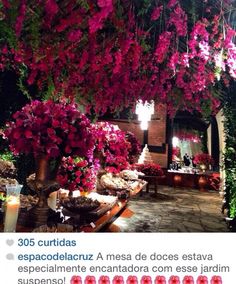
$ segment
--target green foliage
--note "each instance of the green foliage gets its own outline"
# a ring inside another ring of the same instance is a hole
[[[88,2],[85,0],[77,0],[78,4],[87,11],[88,11],[90,7],[89,6]]]
[[[140,16],[146,15],[150,8],[152,4],[150,0],[145,0],[141,1],[141,7],[139,9],[139,13],[138,11],[137,15]]]
[[[229,212],[229,216],[232,218],[236,218],[236,99],[235,95],[236,87],[235,81],[231,86],[229,93],[225,98],[224,110],[225,120],[224,125],[225,129],[226,141],[226,150],[224,154],[224,165],[226,176],[225,184],[226,188],[226,197],[225,195],[226,202],[226,206]]]
[[[6,161],[15,162],[15,158],[12,153],[13,152],[7,151],[6,152],[0,153],[0,159]]]
[[[17,83],[17,87],[18,86],[20,91],[21,91],[23,95],[25,95],[27,99],[31,99],[31,97],[29,93],[28,89],[25,84],[25,81],[28,75],[28,70],[27,68],[23,63],[19,69],[19,78]]]
[[[35,21],[31,21],[30,20],[28,29],[30,34],[31,34],[30,41],[31,41],[31,45],[35,51],[39,47],[40,43],[40,34],[41,22],[41,18],[43,15],[43,11],[42,7],[38,7],[35,11],[34,16],[33,14],[34,20]]]
[[[55,90],[55,88],[53,80],[51,76],[49,76],[47,82],[46,87],[47,85],[47,89],[46,92],[43,93],[43,100],[47,100],[51,98]]]
[[[15,32],[13,28],[11,28],[15,26],[14,25],[13,23],[15,23],[18,13],[18,6],[17,4],[11,7],[13,8],[9,10],[8,21],[1,21],[0,19],[0,42],[4,40],[6,40],[10,47],[13,48],[17,49],[17,40]]]
[[[229,207],[229,216],[233,218],[236,217],[236,152],[234,148],[230,147],[226,150],[224,157],[225,159],[226,183],[227,197],[227,199]]]

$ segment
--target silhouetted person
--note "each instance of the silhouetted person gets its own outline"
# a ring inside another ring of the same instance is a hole
[[[185,155],[183,157],[184,161],[184,165],[188,167],[189,165],[190,167],[190,162],[191,164],[190,159],[190,158],[186,152]]]

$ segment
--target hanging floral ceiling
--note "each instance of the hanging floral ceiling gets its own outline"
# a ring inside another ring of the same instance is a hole
[[[122,0],[117,1],[107,0],[56,0],[1,0],[0,5],[0,71],[12,68],[19,74],[19,85],[24,94],[32,86],[37,87],[38,93],[45,97],[56,97],[65,96],[69,98],[76,98],[77,102],[85,106],[87,112],[103,113],[108,110],[116,111],[128,106],[133,106],[138,99],[161,102],[167,104],[169,112],[172,113],[177,109],[197,110],[203,113],[207,107],[212,111],[218,110],[219,101],[218,85],[220,81],[227,85],[229,78],[236,78],[236,47],[233,40],[236,33],[225,20],[232,8],[231,1],[209,1],[148,0],[132,1]]]

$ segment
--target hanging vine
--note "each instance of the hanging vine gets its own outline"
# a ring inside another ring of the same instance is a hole
[[[236,47],[234,41],[235,32],[225,18],[233,8],[231,2],[209,0],[198,3],[194,1],[172,0],[143,0],[121,1],[103,0],[64,0],[60,1],[52,0],[3,0],[0,6],[0,70],[14,68],[20,77],[19,86],[25,94],[31,85],[36,85],[42,98],[64,96],[75,99],[84,106],[87,112],[94,111],[98,114],[105,113],[108,109],[113,112],[129,106],[133,106],[138,99],[165,103],[169,112],[173,114],[177,109],[196,110],[200,112],[216,112],[220,104],[219,94],[215,90],[217,81],[221,80],[227,83],[229,77],[236,78]]]

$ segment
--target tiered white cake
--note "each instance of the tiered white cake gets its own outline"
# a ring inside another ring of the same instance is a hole
[[[139,158],[138,163],[139,164],[144,164],[153,163],[153,161],[147,145],[148,144],[146,144]]]

